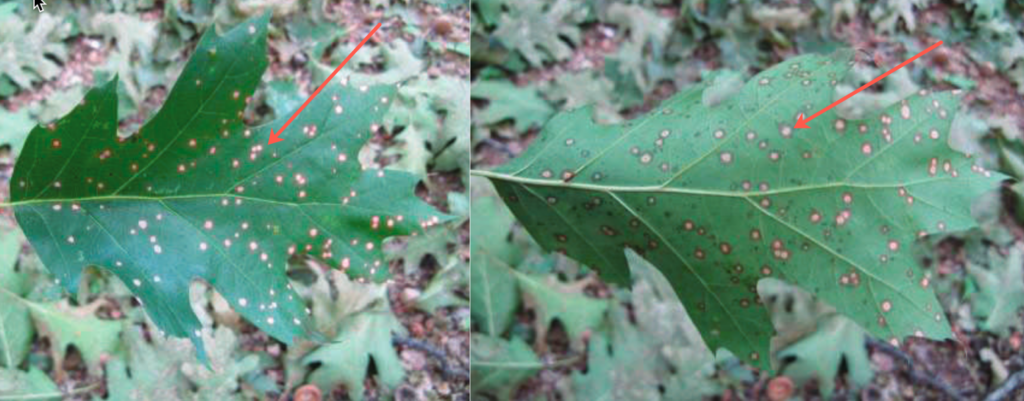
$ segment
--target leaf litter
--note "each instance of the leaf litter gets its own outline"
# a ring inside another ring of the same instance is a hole
[[[233,26],[248,16],[262,13],[262,9],[205,9],[181,2],[172,2],[163,10],[170,18],[162,21],[159,10],[150,9],[145,11],[137,10],[134,4],[102,4],[96,10],[86,9],[90,13],[124,12],[130,15],[137,12],[145,21],[161,21],[158,26],[162,34],[155,51],[161,55],[151,58],[144,55],[133,59],[133,63],[170,66],[169,69],[146,70],[146,79],[151,79],[141,92],[145,94],[143,102],[151,110],[157,109],[166,95],[165,87],[169,88],[178,72],[174,65],[180,66],[189,54],[181,52],[213,23],[225,27]],[[297,381],[287,382],[281,360],[288,349],[241,319],[226,305],[227,301],[210,291],[210,296],[195,298],[196,305],[209,305],[213,313],[206,318],[201,315],[199,319],[207,325],[231,327],[237,335],[238,341],[231,345],[229,341],[215,341],[215,348],[224,348],[218,351],[244,362],[241,357],[251,353],[266,354],[258,359],[256,369],[250,369],[250,365],[236,367],[224,366],[224,369],[236,369],[237,375],[224,376],[223,386],[210,381],[210,386],[203,386],[212,396],[214,387],[221,388],[230,398],[242,394],[279,394],[292,391],[304,381],[309,368],[301,367],[290,371],[298,375]],[[165,362],[168,370],[161,372],[161,376],[128,376],[144,389],[147,378],[165,377],[168,372],[175,378],[167,384],[181,395],[189,394],[197,388],[187,384],[205,380],[199,376],[189,377],[173,372],[180,372],[184,365],[176,357],[195,358],[189,355],[191,347],[173,340],[162,340],[154,325],[141,310],[140,306],[131,296],[128,288],[108,275],[89,271],[82,280],[87,290],[78,294],[91,300],[106,292],[107,304],[99,309],[95,315],[104,320],[132,319],[132,333],[139,333],[144,343],[154,343],[150,347],[158,352],[147,361],[128,362],[125,372],[142,371],[137,367],[131,367],[134,362],[150,364],[157,360]],[[411,334],[428,340],[423,342],[428,346],[432,343],[445,345],[438,358],[453,358],[454,364],[459,365],[460,339],[465,337],[468,348],[468,336],[462,335],[458,305],[436,307],[432,313],[406,307],[400,299],[392,309],[404,326],[421,329],[413,330]],[[456,395],[465,390],[468,383],[457,376],[447,377],[437,365],[430,363],[422,369],[411,369],[405,365],[402,385],[391,389],[378,385],[372,380],[367,381],[367,396],[394,391],[405,399],[414,399],[432,394]],[[58,93],[65,88],[74,88],[92,84],[93,66],[99,65],[112,48],[98,45],[99,41],[75,37],[75,43],[81,44],[72,52],[74,61],[61,70],[73,84],[54,85],[54,81],[44,82],[44,88],[54,88]],[[68,367],[68,377],[58,381],[64,391],[70,391],[69,395],[84,394],[91,392],[102,395],[107,387],[103,376],[94,376],[85,370],[86,364],[80,362],[80,354],[77,347],[71,346],[63,364]],[[53,302],[61,300],[61,292],[46,275],[45,270],[40,267],[31,267],[39,263],[33,253],[29,252],[19,257],[18,274],[32,276],[31,293],[22,295],[33,302]],[[47,105],[45,96],[34,91],[21,91],[15,95],[17,100],[5,96],[0,101],[6,108],[19,107],[30,112],[28,117],[34,120],[42,115],[39,110],[54,116],[60,114],[39,106],[51,108],[55,105]],[[453,176],[441,176],[431,173],[427,179],[442,182],[428,193],[421,188],[416,192],[420,196],[424,196],[432,203],[447,209],[446,192],[464,190],[456,172]],[[459,71],[458,65],[465,62],[446,53],[440,55],[429,50],[424,51],[414,44],[411,57],[428,60],[431,66],[424,74],[439,74],[432,64],[441,65],[444,71]],[[433,256],[428,254],[423,260],[424,269],[414,272],[413,279],[409,280],[401,273],[389,287],[402,283],[400,288],[423,288],[434,274],[432,270]],[[342,8],[359,11],[345,16],[361,14],[379,18],[386,16],[378,11],[365,13],[363,6],[345,3],[331,4],[315,2],[311,7],[324,7],[328,21],[341,21],[340,12]],[[414,27],[446,13],[430,6],[411,7],[413,19],[405,21],[406,27]],[[292,60],[278,60],[271,52],[272,74],[289,71],[303,71],[312,61],[297,64]],[[258,100],[245,110],[245,120],[251,122],[264,120],[272,117],[257,111],[261,102],[261,88],[254,97]],[[107,361],[108,371],[121,369],[113,365],[120,362],[130,348],[122,343],[117,353],[100,359]],[[387,39],[385,43],[395,41],[414,42],[409,35],[395,34],[398,30],[388,28],[387,24],[381,32]],[[121,122],[121,132],[133,132],[146,118],[131,117]],[[390,146],[386,139],[387,133],[378,132],[373,139],[376,154]],[[421,351],[408,345],[398,345],[395,350],[403,354]],[[459,248],[463,246],[457,236],[458,230],[452,230],[450,245]],[[291,9],[284,18],[300,20],[308,17]],[[342,23],[353,29],[364,22],[358,18]],[[333,389],[324,389],[323,394],[333,393],[340,395],[345,393],[343,386]],[[46,352],[46,342],[34,348],[30,355]],[[453,11],[449,20],[458,22],[465,15]],[[288,42],[272,37],[271,46],[280,46]],[[134,106],[123,97],[119,100],[119,109],[125,105]],[[459,40],[457,32],[448,35],[448,40]],[[112,76],[99,74],[100,83]],[[10,165],[5,165],[6,177],[10,176]],[[134,113],[127,112],[122,108],[121,118]],[[394,251],[399,253],[404,245],[399,243]],[[460,253],[454,251],[452,260],[458,260]],[[175,349],[174,353],[162,352],[169,347]],[[122,79],[135,79],[136,77],[122,75]],[[160,394],[160,390],[153,390],[147,394]],[[402,22],[399,18],[394,25],[400,27]],[[305,353],[316,349],[306,346]],[[39,365],[45,372],[50,370],[44,365]],[[145,110],[134,115],[147,115]],[[434,321],[450,323],[434,325]],[[103,38],[114,38],[105,34],[101,33]],[[391,162],[387,159],[381,159],[386,164]],[[85,63],[77,64],[80,59]],[[222,334],[212,337],[221,338]],[[6,136],[0,142],[6,142]],[[459,285],[457,280],[452,285]]]
[[[1012,14],[1020,8],[1010,3],[992,13],[972,15],[974,3],[959,5],[936,4],[911,9],[917,23],[913,32],[900,20],[890,34],[878,34],[868,12],[874,7],[887,7],[886,1],[875,4],[850,1],[818,8],[805,4],[798,7],[812,20],[802,28],[790,31],[781,27],[763,30],[750,29],[751,21],[741,18],[757,8],[782,6],[742,2],[734,7],[712,2],[644,6],[673,19],[674,32],[666,45],[645,47],[647,77],[667,66],[672,71],[667,78],[653,78],[657,89],[642,92],[644,106],[637,107],[624,96],[614,97],[619,113],[629,118],[657,106],[662,99],[702,78],[701,71],[726,67],[747,77],[781,61],[803,53],[829,53],[839,45],[865,49],[882,62],[869,71],[873,61],[855,67],[865,76],[842,84],[856,87],[940,38],[952,46],[907,68],[907,76],[882,82],[874,93],[861,93],[872,101],[854,107],[869,112],[893,99],[920,88],[951,88],[954,73],[972,80],[981,87],[965,91],[951,135],[954,149],[966,150],[981,164],[992,171],[1012,162],[1015,151],[1002,150],[1014,143],[1013,132],[1019,131],[1020,121],[1002,123],[1023,103],[1013,94],[1021,87],[1009,78],[1018,72],[1002,60],[1013,59],[1013,52],[998,52],[997,46],[957,45],[961,40],[972,43],[995,32],[993,43],[1012,43],[1020,40],[1020,33],[1003,27],[1021,24]],[[912,256],[934,274],[932,284],[944,309],[954,323],[953,330],[960,343],[908,339],[901,349],[914,351],[910,365],[875,346],[868,347],[875,376],[864,388],[851,387],[847,371],[840,370],[834,387],[839,396],[857,394],[873,398],[934,394],[922,375],[941,378],[963,392],[964,397],[979,397],[1003,384],[1013,372],[1023,367],[1015,356],[1022,338],[1014,329],[999,337],[978,328],[972,312],[973,300],[986,298],[979,290],[998,295],[990,285],[980,286],[966,272],[983,269],[1002,271],[1006,256],[1021,232],[1013,212],[1022,192],[1002,191],[974,207],[981,228],[965,233],[951,233],[928,240]],[[602,17],[604,9],[598,5],[591,23],[580,25],[585,39],[568,61],[548,63],[538,68],[526,68],[513,53],[500,57],[486,46],[481,53],[474,88],[507,81],[520,90],[537,90],[567,71],[601,70],[629,32],[609,23]],[[497,121],[473,125],[476,168],[500,165],[529,148],[541,124],[523,130],[513,126],[534,117],[525,112]],[[772,381],[763,372],[750,377],[722,358],[716,366],[721,396],[750,396],[785,387],[785,380]],[[535,376],[515,397],[520,399],[543,394],[564,393],[571,369],[553,366]],[[822,377],[811,377],[798,388],[790,380],[789,395],[807,397],[820,393]],[[474,90],[474,108],[486,113],[489,103],[476,101],[492,94]],[[603,75],[616,83],[615,96],[627,92],[606,68]],[[555,362],[574,354],[557,351],[543,356]],[[476,32],[485,38],[493,28],[482,24]],[[510,333],[513,338],[525,335],[514,328]],[[560,104],[551,100],[550,106],[559,111]],[[535,263],[524,268],[549,268]],[[981,319],[991,306],[982,306]],[[532,316],[520,317],[531,323]],[[744,41],[729,40],[744,36]]]

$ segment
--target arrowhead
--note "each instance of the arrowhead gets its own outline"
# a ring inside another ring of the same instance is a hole
[[[806,125],[806,121],[810,121],[809,119],[805,120],[804,118],[804,114],[802,112],[798,117],[797,122],[794,127],[794,128],[803,129],[807,129],[810,127]]]
[[[268,141],[268,145],[283,141],[283,139],[279,138],[279,136],[281,132],[281,130],[279,130],[276,134],[272,129],[271,131],[271,135]]]

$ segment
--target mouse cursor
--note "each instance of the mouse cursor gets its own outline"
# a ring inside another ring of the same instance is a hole
[[[43,12],[43,6],[47,4],[42,0],[33,0],[33,8],[38,10],[39,12]]]

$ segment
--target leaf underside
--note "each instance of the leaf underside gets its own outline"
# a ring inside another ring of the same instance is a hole
[[[739,93],[710,108],[701,103],[703,84],[682,92],[645,116],[617,125],[595,125],[589,108],[563,113],[547,123],[538,138],[523,155],[488,175],[507,204],[538,242],[547,249],[562,252],[600,270],[606,280],[627,284],[630,275],[622,248],[631,247],[660,269],[671,283],[711,349],[725,347],[749,362],[767,369],[772,323],[756,292],[756,282],[763,277],[783,278],[822,298],[875,335],[896,342],[909,334],[948,339],[952,333],[930,286],[930,273],[921,271],[911,254],[911,246],[917,238],[932,233],[965,229],[975,224],[968,211],[973,198],[994,187],[1001,176],[973,165],[971,159],[951,150],[945,142],[958,102],[953,94],[921,92],[863,120],[843,120],[830,111],[810,123],[811,129],[792,129],[798,114],[811,115],[834,100],[834,87],[852,65],[851,52],[795,57],[755,76]]]
[[[305,305],[289,284],[285,274],[288,258],[307,254],[344,270],[353,278],[380,281],[388,277],[380,242],[388,236],[408,234],[443,217],[413,194],[416,177],[388,170],[363,170],[357,154],[381,119],[396,88],[388,86],[351,88],[340,84],[325,88],[282,133],[283,142],[267,146],[271,128],[280,127],[288,116],[261,127],[244,127],[242,112],[265,70],[268,14],[243,23],[221,36],[207,31],[161,109],[135,136],[117,137],[117,80],[89,91],[81,105],[55,123],[31,131],[12,176],[11,195],[18,222],[50,271],[70,291],[75,292],[82,268],[92,265],[110,270],[128,285],[160,328],[173,336],[190,336],[204,360],[199,324],[190,307],[188,290],[191,280],[205,280],[218,290],[241,315],[275,338],[289,344],[294,337],[313,335]]]

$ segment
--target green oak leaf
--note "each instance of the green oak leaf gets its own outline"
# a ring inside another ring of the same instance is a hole
[[[625,399],[636,400],[647,399],[651,400],[660,398],[659,387],[662,383],[658,374],[668,372],[668,366],[658,366],[664,364],[658,352],[658,348],[650,346],[654,339],[648,338],[630,323],[629,313],[624,306],[615,304],[611,312],[611,323],[607,333],[599,331],[589,341],[586,373],[573,372],[572,377],[573,386],[581,400],[618,400]],[[686,361],[688,367],[691,361]]]
[[[30,116],[27,108],[24,108],[17,112],[10,112],[5,109],[0,109],[0,126],[5,127],[4,132],[0,134],[0,148],[7,146],[11,147],[11,152],[16,155],[20,152],[21,147],[30,130],[35,127],[35,122]]]
[[[868,384],[874,375],[865,341],[866,332],[845,316],[837,314],[834,308],[821,302],[804,290],[776,279],[769,278],[758,282],[758,292],[770,312],[777,335],[772,340],[772,365],[778,369],[778,374],[792,378],[799,386],[811,379],[818,379],[820,392],[827,397],[832,395],[836,379],[842,371],[845,375],[847,385],[858,388]]]
[[[338,334],[334,341],[314,351],[303,359],[304,364],[321,364],[310,374],[309,381],[325,391],[341,384],[345,385],[353,399],[361,400],[364,393],[364,386],[371,360],[376,368],[378,380],[388,389],[393,389],[401,383],[406,373],[398,355],[390,340],[393,334],[405,335],[406,331],[391,310],[386,295],[382,296],[371,308],[346,317],[338,324]]]
[[[523,252],[519,245],[509,240],[514,218],[495,196],[477,196],[472,199],[473,220],[471,226],[471,260],[470,269],[471,287],[470,296],[472,321],[477,324],[482,333],[499,337],[513,322],[514,314],[520,299],[519,290],[512,272],[515,266],[523,260]],[[486,182],[479,182],[483,185],[490,187]]]
[[[452,171],[469,164],[470,96],[469,84],[467,80],[441,76],[433,79],[422,77],[406,84],[399,89],[397,105],[393,106],[385,117],[385,124],[390,129],[396,125],[406,127],[395,139],[404,143],[404,149],[396,152],[404,157],[398,162],[408,171],[426,176],[428,163],[432,164],[437,171]]]
[[[499,400],[511,400],[514,392],[522,382],[538,373],[545,366],[529,346],[519,338],[514,337],[508,340],[477,333],[473,333],[471,339],[471,378],[473,394],[482,393],[496,394]]]
[[[581,42],[582,33],[578,25],[587,19],[588,9],[579,3],[565,0],[558,0],[550,2],[508,2],[509,12],[501,15],[493,36],[503,42],[507,48],[517,50],[532,66],[541,66],[544,62],[566,60],[572,56],[572,49],[566,41],[575,45]]]
[[[811,129],[793,129],[798,114],[811,115],[836,99],[834,87],[852,65],[852,51],[842,51],[833,56],[808,55],[792,58],[755,76],[741,91],[711,108],[702,105],[703,84],[684,90],[646,115],[616,126],[593,124],[589,107],[552,117],[526,153],[495,171],[477,173],[489,177],[510,209],[545,249],[562,252],[600,271],[605,280],[627,284],[630,276],[622,248],[633,248],[668,278],[710,348],[726,348],[749,362],[768,369],[769,342],[774,330],[756,292],[756,282],[763,277],[779,277],[823,299],[876,336],[896,341],[913,334],[945,339],[952,335],[926,274],[916,264],[911,252],[915,240],[930,233],[963,230],[976,224],[968,209],[974,197],[995,187],[1002,176],[986,170],[946,145],[958,100],[949,93],[921,92],[861,120],[843,120],[830,111],[810,123]]]
[[[546,97],[563,109],[572,109],[591,104],[596,108],[595,118],[602,123],[613,123],[620,122],[623,118],[618,114],[619,106],[613,99],[613,95],[617,100],[620,94],[616,92],[614,82],[593,70],[587,70],[582,72],[561,74],[548,84],[542,86],[542,91]]]
[[[110,399],[125,399],[151,401],[185,399],[184,395],[189,387],[189,383],[181,372],[181,363],[187,358],[175,341],[159,336],[152,336],[152,344],[147,341],[141,327],[133,326],[124,330],[123,343],[126,350],[125,357],[112,360],[106,365],[107,377],[107,387]]]
[[[194,399],[202,401],[225,400],[238,393],[242,376],[259,368],[259,357],[255,355],[237,355],[240,344],[238,337],[233,330],[225,326],[221,326],[214,330],[205,330],[206,343],[211,344],[210,361],[209,367],[187,361],[181,367],[181,373],[189,379],[196,389]]]
[[[68,348],[73,345],[78,349],[90,369],[98,369],[105,357],[110,357],[120,351],[120,335],[123,327],[121,322],[96,318],[95,313],[102,301],[79,307],[70,306],[66,301],[49,304],[21,300],[28,308],[41,336],[47,337],[58,358],[57,364],[62,364]]]
[[[27,283],[27,275],[18,271],[18,260],[21,250],[23,238],[19,233],[0,224],[0,367],[15,368],[20,365],[31,349],[32,338],[34,330],[31,324],[28,308],[22,303],[20,298],[29,290]]]
[[[271,129],[281,128],[287,115],[265,126],[245,127],[241,115],[265,69],[269,14],[248,20],[221,36],[206,32],[159,112],[133,136],[117,137],[117,80],[89,91],[81,105],[55,123],[34,129],[25,144],[11,180],[12,202],[18,222],[48,268],[68,291],[76,291],[82,269],[91,264],[108,270],[120,278],[141,301],[154,322],[169,335],[190,338],[197,347],[199,359],[206,359],[200,338],[201,325],[189,305],[189,283],[196,279],[208,282],[244,317],[278,340],[290,344],[295,337],[314,335],[304,302],[292,289],[285,272],[289,257],[307,255],[342,269],[355,278],[383,281],[389,275],[380,246],[385,237],[407,234],[440,221],[442,216],[414,195],[415,177],[399,172],[362,168],[356,156],[379,123],[395,90],[392,86],[329,85],[282,133],[283,142],[267,145]]]
[[[30,315],[27,308],[21,303],[9,298],[11,294],[0,287],[0,367],[14,368],[20,365],[31,349],[32,339],[34,332],[30,319]]]
[[[629,334],[630,330],[641,331],[644,347],[639,347],[647,358],[636,364],[635,369],[619,375],[629,377],[637,377],[636,382],[644,383],[643,376],[654,375],[665,387],[664,399],[697,399],[722,392],[713,378],[716,370],[714,356],[703,342],[697,329],[680,302],[671,285],[657,269],[631,250],[627,250],[626,255],[634,280],[630,293],[632,308],[627,319],[623,319],[619,306],[614,307],[611,314],[611,340],[618,342],[612,347],[627,348],[638,348],[623,342],[634,336]],[[590,346],[588,352],[594,352],[597,347]],[[624,389],[634,386],[623,382]],[[613,356],[620,358],[618,351]]]
[[[870,11],[870,18],[874,21],[881,32],[895,33],[899,20],[902,19],[908,32],[914,32],[916,25],[916,14],[913,8],[924,9],[930,5],[931,0],[888,0],[876,3]]]
[[[821,392],[826,397],[832,395],[835,384],[835,379],[839,374],[841,367],[846,367],[849,386],[859,388],[871,382],[874,374],[864,340],[865,336],[863,330],[852,321],[840,315],[832,315],[820,322],[817,332],[778,352],[777,359],[789,361],[784,370],[785,375],[794,378],[797,383],[801,385],[810,378],[818,378]]]
[[[18,87],[29,90],[35,82],[52,79],[59,75],[61,68],[58,63],[66,60],[68,56],[67,45],[62,42],[71,35],[74,29],[70,21],[44,13],[35,18],[29,19],[12,14],[0,16],[0,79],[8,79]]]
[[[1024,291],[1019,284],[1024,278],[1024,246],[1015,242],[1010,247],[1006,256],[1005,260],[994,260],[989,270],[970,262],[966,264],[967,271],[975,280],[980,288],[979,293],[975,294],[972,304],[972,310],[981,324],[981,328],[1002,335],[1010,335],[1013,331],[1021,329],[1020,313],[1024,308]]]
[[[568,334],[571,341],[576,341],[582,337],[585,331],[596,328],[601,324],[611,304],[608,300],[589,297],[582,292],[587,281],[583,280],[572,283],[564,283],[560,281],[553,275],[532,275],[512,270],[513,275],[517,280],[525,302],[534,309],[537,316],[535,323],[537,332],[537,343],[543,343],[549,326],[555,320],[560,321]]]
[[[489,105],[481,110],[474,111],[473,123],[492,124],[507,120],[513,120],[516,131],[525,131],[534,125],[541,125],[550,117],[554,110],[539,94],[537,89],[532,87],[519,87],[508,81],[481,81],[473,84],[471,90],[471,98],[477,98],[489,101]]]
[[[57,386],[46,373],[36,368],[32,367],[27,373],[16,369],[8,369],[0,368],[0,399],[9,400],[56,400],[63,399],[64,395]]]
[[[466,264],[460,260],[453,258],[450,262],[435,274],[421,294],[415,301],[416,308],[435,314],[438,308],[469,306],[469,302],[463,297],[455,291],[467,287],[469,283],[468,270]]]
[[[637,4],[629,4],[613,3],[608,6],[606,19],[608,23],[618,25],[624,32],[628,32],[628,36],[622,43],[615,57],[619,72],[630,75],[637,86],[645,92],[650,91],[655,82],[651,82],[657,77],[649,77],[644,73],[650,70],[649,64],[655,63],[660,51],[649,51],[645,49],[659,49],[664,46],[669,36],[673,31],[673,19],[660,14],[657,8],[647,7]],[[654,54],[645,56],[645,52]]]

